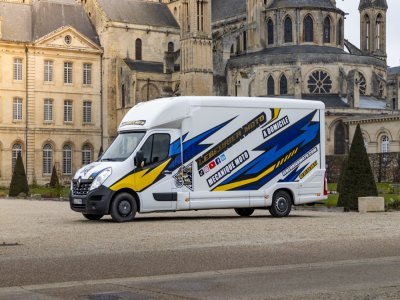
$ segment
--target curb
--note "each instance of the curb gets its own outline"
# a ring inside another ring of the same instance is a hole
[[[319,206],[315,205],[316,206],[294,206],[293,208],[294,210],[303,211],[310,211],[327,212],[344,212],[344,208],[342,207]]]

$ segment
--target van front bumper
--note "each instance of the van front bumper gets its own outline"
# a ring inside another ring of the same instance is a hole
[[[86,196],[82,196],[72,195],[71,190],[69,196],[70,206],[72,210],[78,212],[88,214],[105,215],[109,214],[110,202],[113,196],[114,192],[108,188],[104,187],[105,186],[101,186],[94,190],[89,192]]]

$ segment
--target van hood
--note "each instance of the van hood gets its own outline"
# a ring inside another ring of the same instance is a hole
[[[78,170],[75,174],[74,179],[79,179],[77,178],[92,180],[102,171],[110,167],[116,166],[117,162],[94,162],[90,164],[85,166]]]

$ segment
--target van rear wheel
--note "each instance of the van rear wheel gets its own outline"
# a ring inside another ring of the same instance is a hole
[[[114,199],[111,205],[111,214],[113,221],[118,222],[125,222],[132,221],[134,218],[136,214],[137,210],[137,206],[136,202],[134,198],[131,194],[127,193],[119,193]]]
[[[248,217],[252,215],[254,211],[254,209],[252,208],[236,208],[234,209],[236,213],[240,216],[244,217]]]
[[[288,216],[291,210],[292,204],[292,200],[290,194],[285,191],[282,190],[275,193],[273,198],[272,205],[269,209],[270,212],[273,217],[277,217],[279,218]]]

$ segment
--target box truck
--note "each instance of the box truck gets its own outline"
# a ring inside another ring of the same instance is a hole
[[[77,171],[71,183],[70,200],[71,209],[84,215],[87,219],[96,220],[109,213],[116,222],[132,221],[137,213],[233,208],[239,216],[249,216],[257,209],[268,209],[273,217],[289,216],[292,206],[324,200],[327,196],[325,167],[324,104],[320,102],[293,99],[230,97],[174,97],[154,100],[136,105],[126,115],[118,127],[118,135],[99,160],[83,167]]]

